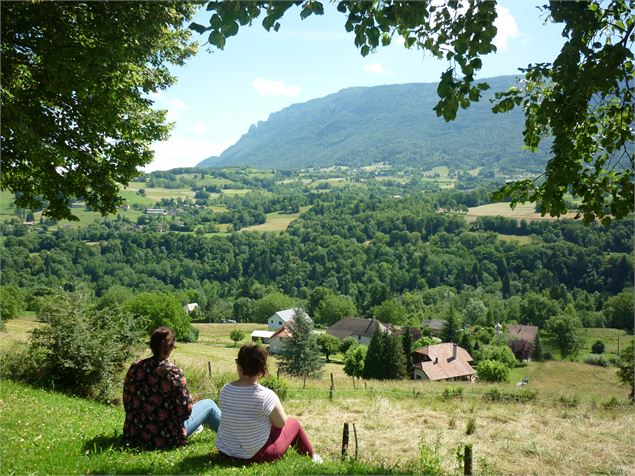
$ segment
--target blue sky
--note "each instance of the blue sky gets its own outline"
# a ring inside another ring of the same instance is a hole
[[[171,69],[179,81],[169,89],[152,95],[157,108],[168,110],[168,120],[175,123],[170,139],[153,145],[156,157],[144,170],[149,171],[191,166],[210,156],[219,154],[246,133],[251,125],[292,104],[322,97],[348,87],[420,82],[436,82],[447,67],[446,63],[424,55],[421,50],[409,50],[397,41],[363,58],[353,43],[353,36],[344,30],[345,16],[335,10],[335,5],[325,3],[325,15],[299,19],[299,9],[290,9],[282,20],[279,32],[266,32],[257,19],[251,27],[242,27],[237,36],[229,38],[224,50],[210,49],[204,36],[193,32],[193,38],[201,44],[198,54],[181,67]],[[544,15],[535,8],[544,1],[518,0],[498,2],[498,34],[495,41],[499,51],[483,58],[483,66],[479,78],[518,73],[518,68],[531,63],[553,61],[562,45],[561,28],[550,23],[544,25]],[[194,19],[199,23],[208,25],[210,13],[202,9]]]

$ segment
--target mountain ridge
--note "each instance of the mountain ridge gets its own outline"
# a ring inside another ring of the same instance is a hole
[[[492,114],[489,99],[494,98],[494,92],[504,90],[515,84],[515,75],[484,79],[491,85],[490,90],[483,93],[481,100],[458,112],[456,121],[446,122],[432,111],[438,100],[436,83],[415,83],[347,88],[327,96],[292,105],[271,114],[267,120],[251,126],[242,137],[219,156],[206,159],[197,166],[226,167],[248,165],[266,169],[293,169],[339,165],[360,166],[381,162],[399,166],[413,166],[426,168],[442,165],[462,167],[492,166],[500,168],[544,168],[547,156],[545,146],[535,155],[523,149],[522,132],[524,124],[524,116],[521,110],[513,110],[505,114]]]

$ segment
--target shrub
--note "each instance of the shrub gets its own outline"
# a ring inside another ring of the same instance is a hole
[[[367,352],[367,348],[365,346],[357,345],[350,348],[345,354],[344,359],[345,364],[343,369],[346,374],[353,377],[360,377],[363,375],[365,360]]]
[[[609,361],[603,356],[601,355],[597,355],[599,356],[589,356],[585,358],[584,363],[592,365],[604,367],[608,367],[609,365]]]
[[[577,407],[579,403],[579,398],[578,396],[574,394],[575,395],[569,396],[561,395],[558,400],[559,403],[564,406],[569,407]]]
[[[508,344],[515,357],[520,361],[529,359],[533,352],[533,344],[523,339],[513,339],[508,342]]]
[[[463,394],[463,388],[458,386],[454,386],[456,387],[446,387],[443,392],[442,396],[443,400],[448,400],[454,398],[462,398]]]
[[[535,400],[537,396],[537,392],[533,390],[522,389],[520,390],[508,392],[509,391],[502,391],[496,388],[492,388],[483,394],[483,399],[495,402],[510,402],[523,403]]]
[[[280,400],[286,399],[288,391],[289,386],[287,381],[283,378],[273,375],[269,375],[259,381],[259,383],[265,387],[270,389],[274,391],[278,396]]]
[[[474,417],[470,417],[467,424],[466,429],[466,435],[470,435],[476,432],[476,420]]]
[[[507,382],[509,379],[509,368],[503,363],[492,360],[484,360],[478,364],[477,370],[479,378],[485,381],[492,382]]]
[[[199,331],[192,326],[189,317],[178,300],[174,295],[166,293],[145,292],[128,299],[125,303],[125,308],[130,312],[145,322],[147,333],[150,333],[159,326],[170,326],[175,332],[177,340],[181,342],[193,342],[197,340]]]
[[[509,369],[514,368],[516,361],[516,357],[510,348],[506,345],[486,345],[481,348],[478,353],[478,361],[485,361],[487,360],[496,361],[503,364]]]
[[[347,337],[342,341],[340,345],[340,349],[339,349],[342,354],[344,354],[352,347],[359,346],[360,344],[358,340],[351,336],[350,336],[348,337]]]
[[[124,366],[133,356],[143,337],[143,323],[117,305],[97,310],[82,291],[69,293],[59,292],[41,302],[38,317],[45,325],[33,331],[27,349],[6,369],[11,378],[20,379],[36,385],[49,386],[78,395],[103,400],[108,399],[113,386],[121,380],[121,372]]]
[[[591,351],[594,354],[603,354],[605,350],[605,345],[602,340],[597,340],[592,344]]]
[[[245,338],[246,334],[243,330],[239,329],[235,329],[230,332],[230,338],[234,343],[234,347],[235,347],[237,343]]]

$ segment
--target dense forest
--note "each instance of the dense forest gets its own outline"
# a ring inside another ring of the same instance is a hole
[[[36,306],[35,298],[57,288],[73,289],[81,285],[90,287],[98,298],[119,289],[131,293],[165,291],[174,293],[182,302],[199,302],[204,320],[216,321],[233,316],[242,321],[267,319],[266,313],[257,312],[264,299],[278,299],[281,305],[303,304],[311,314],[328,306],[342,309],[342,313],[377,317],[390,323],[419,325],[422,319],[444,317],[450,304],[461,312],[465,322],[486,325],[508,321],[541,325],[553,314],[565,308],[573,309],[585,325],[618,327],[632,330],[632,318],[605,311],[609,301],[633,285],[632,220],[617,221],[608,227],[586,226],[574,221],[520,221],[499,217],[483,217],[470,224],[461,213],[439,213],[439,200],[458,203],[479,198],[464,192],[445,192],[427,197],[418,192],[395,196],[388,187],[384,193],[353,187],[345,187],[322,194],[304,195],[293,193],[280,197],[252,194],[226,199],[228,208],[239,214],[261,213],[309,203],[312,207],[282,233],[260,233],[236,232],[210,238],[193,233],[153,231],[151,227],[139,230],[122,221],[113,220],[74,229],[61,227],[53,232],[38,227],[28,228],[16,220],[3,224],[3,285],[16,285],[26,296],[27,306]],[[323,312],[317,323],[328,324],[337,317]],[[500,235],[529,236],[531,240],[501,240]]]

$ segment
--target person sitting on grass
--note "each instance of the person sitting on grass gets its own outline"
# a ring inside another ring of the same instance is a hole
[[[299,453],[307,455],[320,464],[323,460],[315,453],[302,426],[296,419],[288,418],[277,395],[271,390],[257,383],[258,378],[267,374],[267,351],[260,345],[244,345],[240,349],[236,360],[238,379],[223,386],[219,395],[219,401],[222,411],[221,421],[216,440],[217,447],[222,455],[245,462],[260,462],[271,461],[281,458],[290,446],[294,446]]]
[[[220,410],[213,400],[205,399],[193,404],[182,370],[167,360],[175,346],[175,333],[170,327],[158,327],[150,337],[150,346],[153,356],[133,363],[127,373],[124,384],[123,401],[126,414],[123,432],[124,440],[131,445],[148,449],[164,449],[183,445],[187,443],[187,438],[195,432],[202,430],[204,424],[217,431],[221,415]]]

